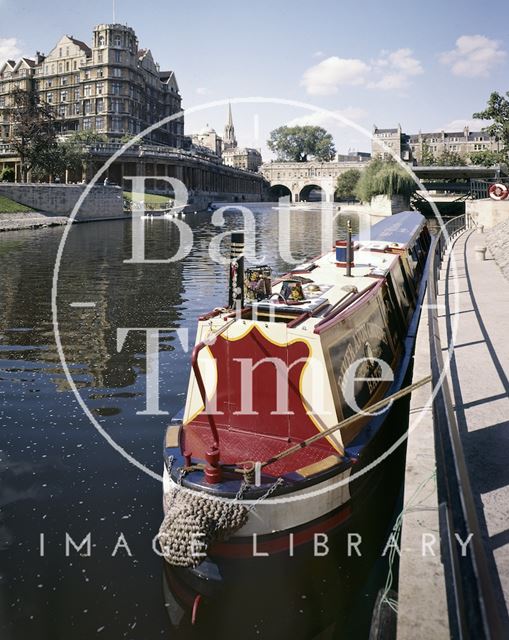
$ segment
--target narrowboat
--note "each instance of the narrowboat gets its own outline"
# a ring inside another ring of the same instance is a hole
[[[425,266],[431,239],[423,216],[410,210],[387,218],[372,227],[369,241],[349,236],[330,251],[273,280],[270,266],[245,267],[241,234],[233,234],[229,305],[199,318],[185,408],[170,424],[164,437],[164,517],[158,540],[165,559],[165,586],[172,623],[179,629],[200,628],[211,638],[247,628],[246,637],[311,638],[331,623],[355,571],[352,565],[361,519],[371,532],[389,502],[383,478],[392,463],[382,455],[404,434],[405,422],[395,412],[402,400],[388,401],[408,388],[416,331],[425,284]]]

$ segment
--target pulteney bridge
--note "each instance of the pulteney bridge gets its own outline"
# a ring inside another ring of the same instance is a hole
[[[337,162],[323,162],[312,161],[308,162],[272,162],[263,164],[260,171],[266,180],[270,182],[269,196],[273,201],[283,196],[290,196],[292,202],[305,201],[323,199],[328,202],[334,201],[334,195],[338,176],[350,169],[355,168],[362,170],[367,166],[367,161]]]

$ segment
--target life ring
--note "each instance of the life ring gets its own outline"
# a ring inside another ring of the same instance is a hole
[[[498,201],[506,199],[509,194],[509,190],[507,186],[499,183],[495,183],[490,186],[488,191],[490,198]]]

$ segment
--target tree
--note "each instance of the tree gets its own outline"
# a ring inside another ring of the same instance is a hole
[[[421,157],[420,166],[431,166],[436,164],[436,160],[433,152],[430,146],[427,141],[423,140],[421,147]]]
[[[346,171],[337,177],[336,194],[340,199],[351,200],[355,198],[355,189],[361,176],[361,170],[353,168]]]
[[[51,107],[40,100],[34,90],[27,91],[20,89],[15,89],[11,94],[11,106],[5,110],[7,120],[11,124],[9,142],[15,150],[20,159],[22,179],[26,183],[30,170],[38,163],[41,156],[47,148],[54,145],[56,137],[54,123],[54,114]]]
[[[10,167],[5,167],[0,174],[0,182],[14,182],[15,180],[15,172],[14,168]]]
[[[506,161],[507,157],[505,153],[501,151],[482,150],[482,151],[473,152],[468,156],[471,163],[475,165],[481,166],[492,167],[498,164]]]
[[[492,92],[488,100],[487,107],[482,111],[473,114],[473,118],[485,120],[492,120],[491,124],[484,128],[484,130],[501,142],[505,151],[509,150],[509,100],[497,92]],[[505,95],[509,98],[509,90]]]
[[[456,166],[465,166],[466,160],[463,156],[456,152],[448,150],[444,150],[443,152],[439,154],[436,158],[436,165],[439,166],[449,167]]]
[[[307,126],[292,126],[294,127],[283,126],[276,129],[271,132],[268,142],[269,149],[277,154],[277,159],[281,161],[306,162],[309,156],[313,156],[316,160],[323,161],[330,161],[336,153],[332,136],[324,128],[317,126]]]
[[[362,174],[357,184],[355,192],[359,200],[363,202],[370,202],[373,197],[377,195],[384,195],[390,198],[395,195],[403,195],[408,197],[414,193],[417,188],[417,186],[411,175],[404,170],[399,164],[393,161],[386,161],[379,159],[375,159],[368,166]]]

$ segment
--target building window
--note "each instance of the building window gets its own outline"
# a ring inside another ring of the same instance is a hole
[[[46,88],[51,88],[52,86],[52,80],[48,80],[46,86],[48,87]]]
[[[96,117],[95,121],[96,129],[99,130],[104,130],[105,126],[104,125],[104,117]]]
[[[61,79],[61,85],[66,85],[67,83],[67,77],[65,76],[64,75]]]
[[[102,69],[98,69],[97,72],[97,78],[103,78],[104,76],[104,70]]]
[[[53,102],[53,94],[52,92],[48,92],[46,98],[48,104],[52,104]]]
[[[115,53],[115,62],[117,63],[121,63],[122,61],[122,52],[117,50],[113,53]]]
[[[101,98],[96,100],[96,112],[99,113],[100,113],[104,111],[104,100]]]
[[[75,90],[75,100],[79,100],[80,98],[80,90],[81,89],[77,88]]]
[[[97,82],[96,89],[96,94],[98,95],[102,95],[103,93],[104,86],[102,82],[98,83]]]
[[[73,62],[73,70],[77,70],[77,62],[75,59]]]
[[[62,48],[59,48],[59,56],[61,59],[62,55]]]
[[[103,52],[101,51],[100,50],[97,54],[97,61],[98,63],[102,63],[103,61]]]
[[[113,99],[112,102],[112,111],[116,113],[119,113],[121,109],[121,101],[118,99]]]
[[[58,113],[59,111],[59,116],[63,118],[66,116],[66,112],[67,112],[65,105],[60,105],[59,108]]]
[[[61,73],[63,72],[63,64],[61,63],[59,63],[58,68],[58,72]]]
[[[84,110],[84,114],[90,114],[91,112],[91,101],[89,100],[84,100],[83,105]]]
[[[61,102],[67,102],[68,96],[68,92],[66,91],[61,91]]]
[[[121,45],[121,36],[119,35],[115,35],[114,38],[114,46],[116,47],[120,47]]]
[[[98,39],[98,46],[100,47],[104,47],[105,45],[105,39],[104,35],[100,35]]]
[[[122,119],[118,117],[113,117],[112,120],[112,130],[116,132],[121,132],[122,130]]]
[[[84,90],[84,96],[86,97],[90,97],[92,94],[92,86],[90,85],[85,85]]]
[[[91,119],[92,118],[84,118],[83,121],[83,129],[85,130],[89,130],[92,128]]]
[[[115,67],[114,69],[113,67],[113,76],[118,78],[122,77],[122,69],[120,68]]]
[[[80,108],[80,104],[78,103],[75,104],[75,108],[74,110],[76,115],[80,115],[81,111]]]
[[[116,82],[113,82],[111,86],[111,91],[113,95],[120,95],[120,83]]]

